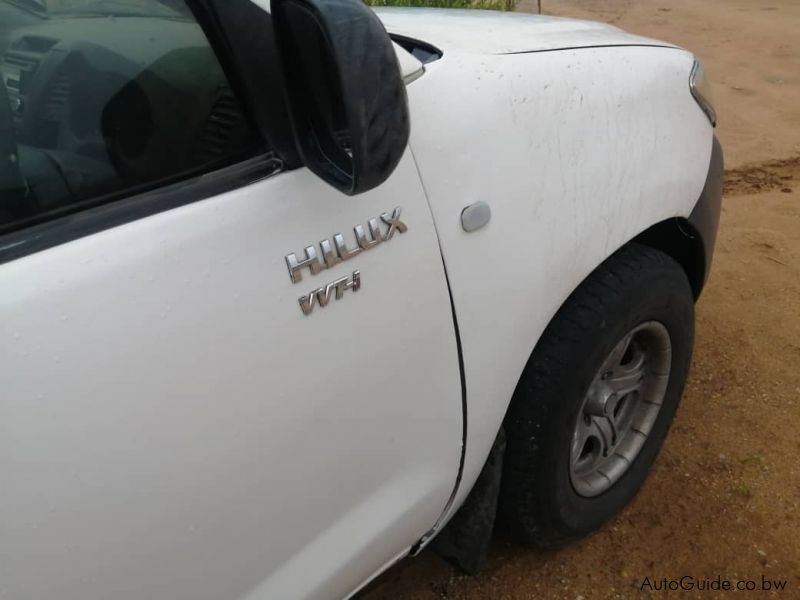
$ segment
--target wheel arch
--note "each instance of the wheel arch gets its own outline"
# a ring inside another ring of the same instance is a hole
[[[477,483],[471,488],[464,501],[434,540],[433,549],[457,568],[468,574],[476,574],[485,565],[498,506],[506,445],[503,425],[511,408],[510,400],[504,412],[497,438],[479,474]],[[673,217],[652,225],[623,244],[616,250],[603,258],[563,299],[551,316],[545,328],[531,349],[525,364],[517,379],[515,390],[521,385],[525,369],[549,330],[571,297],[585,285],[586,281],[610,259],[632,245],[642,245],[661,252],[676,260],[686,275],[695,301],[699,298],[707,277],[707,258],[702,235],[689,219],[681,217]]]
[[[637,243],[663,252],[680,264],[686,274],[692,289],[695,300],[701,295],[707,276],[707,260],[701,235],[691,222],[687,218],[675,217],[655,224],[636,236],[626,244]]]
[[[724,169],[724,154],[720,142],[715,136],[712,142],[712,149],[706,181],[700,196],[688,218],[676,217],[664,220],[651,226],[636,236],[631,241],[659,250],[670,256],[682,266],[690,282],[695,300],[699,299],[709,275],[719,225],[722,197],[722,185]]]

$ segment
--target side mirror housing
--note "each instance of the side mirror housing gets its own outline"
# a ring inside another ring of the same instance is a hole
[[[406,91],[393,45],[383,25],[374,13],[359,0],[272,0],[271,9],[294,130],[300,152],[307,167],[324,180],[347,195],[355,195],[377,187],[389,177],[399,163],[408,143],[410,124]]]

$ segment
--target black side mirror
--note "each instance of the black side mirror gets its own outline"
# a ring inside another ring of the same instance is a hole
[[[394,48],[389,37],[377,16],[359,0],[272,0],[271,8],[293,124],[300,152],[309,169],[345,194],[354,195],[371,189],[383,183],[395,169],[407,146],[410,126],[406,92]]]

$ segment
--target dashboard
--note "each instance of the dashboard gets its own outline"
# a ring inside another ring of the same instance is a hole
[[[35,130],[42,120],[68,124],[80,120],[78,114],[109,99],[111,80],[121,83],[136,79],[146,69],[175,50],[208,47],[201,29],[193,22],[152,18],[87,18],[48,19],[36,25],[16,29],[0,61],[0,74],[5,84],[22,143],[30,141],[45,143],[48,132]],[[81,95],[80,99],[73,97],[73,92]]]

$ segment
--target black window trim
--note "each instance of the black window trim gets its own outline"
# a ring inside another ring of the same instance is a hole
[[[283,162],[270,153],[265,153],[224,168],[138,194],[129,196],[74,213],[24,229],[0,236],[0,265],[106,230],[238,189],[268,178],[284,171]]]
[[[267,50],[252,73],[243,72],[243,66],[235,57],[253,56],[252,42],[268,50],[273,46],[271,19],[268,13],[248,0],[186,0],[213,48],[235,94],[243,105],[246,116],[262,139],[266,140],[272,150],[221,168],[207,165],[196,172],[178,174],[167,183],[154,182],[153,188],[140,192],[122,189],[119,193],[79,203],[42,222],[0,235],[0,265],[108,229],[244,187],[288,169],[302,166],[291,129],[277,54]],[[239,19],[232,23],[231,15],[247,15],[251,18],[244,23]],[[225,35],[225,31],[241,33],[243,35]],[[259,77],[269,77],[269,82],[259,81]],[[265,18],[252,18],[259,13]]]

